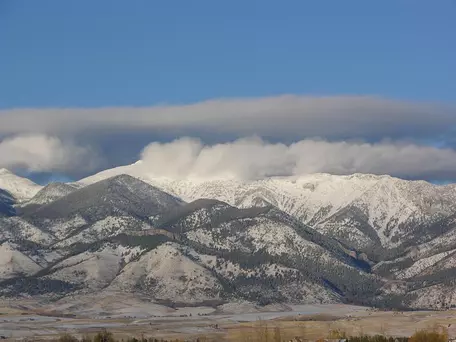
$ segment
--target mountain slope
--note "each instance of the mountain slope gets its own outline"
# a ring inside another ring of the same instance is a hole
[[[136,262],[131,263],[126,266],[112,284],[110,288],[118,290],[131,292],[140,291],[143,293],[153,294],[154,298],[160,300],[169,300],[175,302],[183,302],[188,303],[219,299],[223,288],[217,278],[207,269],[199,265],[183,254],[180,250],[179,244],[171,243],[166,243],[146,253]]]
[[[14,207],[15,200],[14,202],[14,200],[10,194],[4,190],[0,189],[0,217],[5,216],[11,216],[15,215],[16,211]]]
[[[5,218],[0,218],[0,241],[5,240],[12,241],[17,243],[21,243],[21,241],[29,241],[41,245],[46,246],[50,244],[54,241],[54,237],[50,234],[42,230],[28,222],[20,217],[9,217]]]
[[[130,216],[109,216],[85,227],[81,230],[78,230],[73,234],[64,237],[64,239],[60,241],[53,246],[55,248],[62,248],[77,244],[89,244],[121,234],[138,233],[152,228],[148,223]]]
[[[58,220],[79,217],[83,219],[86,223],[93,222],[103,219],[109,216],[115,216],[130,215],[135,217],[148,218],[169,209],[182,205],[181,200],[135,178],[126,175],[122,175],[107,179],[72,192],[67,195],[39,208],[26,216],[34,220]]]
[[[84,288],[88,290],[92,290],[101,289],[107,286],[116,276],[121,269],[122,263],[122,253],[125,251],[121,248],[106,244],[99,249],[94,251],[88,250],[75,256],[71,256],[52,266],[48,274],[43,278],[69,282],[80,288]]]
[[[32,198],[42,187],[42,186],[36,184],[30,180],[16,175],[6,169],[0,169],[0,188],[6,191],[12,195],[18,202],[22,202]]]
[[[31,199],[25,204],[30,205],[42,205],[47,204],[67,195],[78,189],[71,185],[64,183],[58,182],[50,183],[44,187]]]
[[[349,298],[356,290],[359,298],[365,298],[382,280],[365,272],[369,265],[353,256],[337,242],[322,235],[283,212],[271,206],[259,208],[239,209],[219,201],[209,200],[198,200],[179,209],[179,213],[157,222],[157,226],[180,234],[180,241],[197,252],[218,257],[229,263],[249,265],[254,275],[263,264],[273,263],[280,268],[288,269],[304,284],[312,284],[316,287],[324,287],[331,283],[331,292]],[[278,295],[277,287],[272,293],[264,287],[260,292],[269,293],[272,298]],[[225,279],[236,284],[236,279]],[[271,279],[267,282],[276,283],[277,279]],[[293,295],[287,299],[298,300]],[[257,279],[258,284],[266,281]],[[245,281],[240,277],[241,284]]]
[[[42,268],[31,259],[18,250],[13,244],[7,243],[2,243],[0,246],[0,281],[7,279],[13,278],[19,276],[25,276],[32,275],[39,271]]]

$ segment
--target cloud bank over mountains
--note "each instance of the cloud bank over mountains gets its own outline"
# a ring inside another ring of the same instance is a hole
[[[209,146],[203,144],[199,139],[184,138],[168,143],[152,143],[143,150],[141,157],[141,167],[151,175],[175,178],[195,178],[216,179],[220,178],[247,179],[260,179],[271,176],[297,176],[305,174],[322,172],[336,174],[366,173],[389,174],[407,178],[424,178],[437,177],[444,178],[456,175],[456,151],[403,143],[379,143],[373,144],[365,143],[331,142],[320,140],[304,140],[288,145],[278,143],[272,144],[254,137]]]
[[[143,108],[54,109],[13,109],[0,111],[0,167],[16,168],[21,167],[31,171],[60,172],[81,176],[104,167],[122,164],[127,161],[115,152],[131,148],[130,158],[138,159],[140,150],[135,143],[139,136],[146,136],[151,144],[144,148],[141,158],[150,170],[158,175],[171,175],[175,177],[227,177],[247,179],[321,172],[344,174],[359,172],[392,175],[406,178],[445,179],[456,179],[456,151],[451,147],[456,125],[456,107],[436,104],[407,102],[364,96],[311,97],[307,96],[279,96],[253,99],[219,99],[188,105],[165,105]],[[114,136],[110,144],[103,144],[103,137]],[[209,144],[205,138],[208,134],[212,137]],[[203,139],[181,138],[187,136],[198,137]],[[442,144],[448,148],[438,148]]]
[[[73,169],[77,168],[83,171],[90,171],[96,168],[99,164],[99,159],[95,153],[88,147],[79,146],[70,142],[64,142],[56,137],[48,136],[40,134],[31,134],[29,135],[20,135],[6,138],[0,142],[0,166],[13,169],[18,168],[22,168],[32,172],[67,172]]]

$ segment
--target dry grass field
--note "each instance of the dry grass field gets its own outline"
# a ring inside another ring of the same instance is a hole
[[[363,310],[353,311],[352,315],[342,311],[333,310],[334,314],[323,313],[311,314],[295,314],[286,313],[271,315],[269,319],[262,319],[259,313],[257,320],[252,313],[247,320],[245,314],[222,314],[196,315],[184,317],[105,318],[75,317],[64,317],[64,315],[38,310],[21,310],[16,308],[0,307],[0,335],[2,339],[9,340],[23,339],[32,340],[54,340],[67,333],[81,340],[86,335],[92,338],[103,329],[110,331],[116,340],[145,339],[217,341],[270,341],[288,341],[296,337],[308,340],[316,340],[330,337],[331,335],[346,336],[378,335],[400,337],[409,337],[421,330],[434,331],[444,331],[451,338],[456,337],[456,311],[433,312],[429,311],[402,312]]]

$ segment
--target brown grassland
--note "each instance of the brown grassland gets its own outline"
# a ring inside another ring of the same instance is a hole
[[[198,342],[233,341],[246,342],[280,342],[291,341],[295,342],[308,341],[314,341],[321,342],[331,340],[339,340],[343,339],[349,342],[447,342],[449,338],[447,330],[438,325],[432,328],[418,330],[409,337],[388,336],[379,334],[373,335],[351,335],[341,329],[329,330],[326,334],[316,337],[315,332],[308,330],[305,324],[298,324],[292,329],[285,329],[267,323],[262,321],[259,321],[250,326],[240,326],[236,329],[232,329],[227,335],[221,336],[197,336],[187,339],[169,339],[139,336],[132,336],[120,338],[107,330],[103,330],[95,334],[82,336],[78,338],[69,334],[64,334],[52,341],[57,342],[189,342],[187,341]],[[34,341],[33,338],[26,341]]]

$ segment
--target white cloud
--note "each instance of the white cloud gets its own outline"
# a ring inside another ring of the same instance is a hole
[[[456,151],[407,143],[388,142],[372,144],[357,142],[331,142],[320,140],[303,140],[289,145],[268,143],[256,137],[207,146],[197,139],[184,138],[168,143],[153,143],[146,147],[142,154],[142,163],[137,164],[141,171],[154,176],[164,176],[174,178],[194,178],[217,179],[221,178],[250,179],[258,179],[270,176],[293,176],[321,172],[337,174],[365,173],[384,174],[410,178],[425,178],[437,175],[444,177],[456,176]]]
[[[90,170],[97,166],[97,159],[93,152],[89,148],[78,146],[69,142],[62,142],[59,138],[37,134],[31,135],[20,135],[11,137],[0,141],[0,167],[4,167],[12,169],[17,168],[23,168],[31,172],[69,171],[73,168],[78,168],[82,170]]]
[[[156,143],[144,150],[144,160],[155,159],[156,163],[148,166],[156,173],[164,172],[175,175],[213,175],[249,178],[317,172],[345,173],[358,172],[384,173],[413,178],[456,178],[454,160],[455,151],[418,145],[424,141],[435,142],[449,142],[456,134],[456,107],[433,104],[391,100],[369,96],[339,96],[319,97],[286,95],[282,96],[246,99],[219,99],[187,105],[166,105],[140,108],[34,109],[0,110],[0,136],[16,136],[0,142],[0,166],[23,165],[31,170],[70,171],[78,177],[87,175],[87,170],[94,169],[92,150],[67,141],[82,141],[105,153],[108,165],[112,166],[131,161],[145,141],[175,138],[188,135],[202,137],[207,140],[219,142],[250,136],[259,136],[282,142],[301,141],[291,145],[265,143],[257,139],[243,139],[232,143],[204,146],[198,141],[186,139],[168,145]],[[376,142],[372,144],[352,142],[354,140]],[[408,140],[408,144],[396,142]]]
[[[17,109],[0,111],[0,134],[36,133],[61,134],[78,134],[89,131],[97,133],[123,131],[174,132],[175,136],[206,132],[222,133],[238,137],[256,135],[282,138],[291,136],[295,139],[315,137],[330,139],[344,138],[421,137],[435,137],[452,131],[456,125],[456,108],[433,104],[398,101],[368,96],[340,96],[316,97],[288,95],[272,97],[245,99],[224,99],[207,101],[188,105],[169,105],[149,107],[82,109]]]

